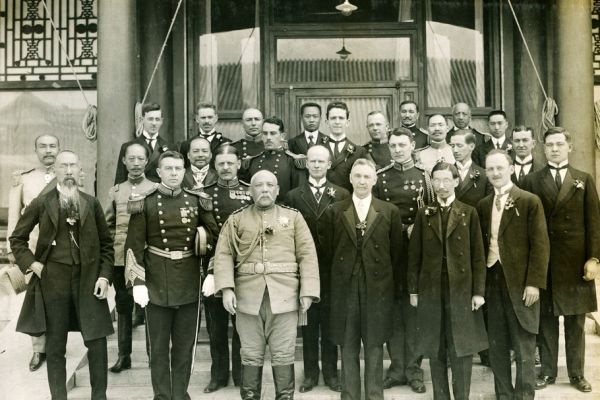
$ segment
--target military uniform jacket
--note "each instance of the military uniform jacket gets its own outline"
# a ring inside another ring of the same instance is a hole
[[[536,194],[541,200],[544,208],[550,243],[550,258],[548,274],[549,286],[552,296],[554,315],[574,315],[592,312],[597,309],[595,281],[583,281],[583,267],[586,261],[592,257],[600,258],[600,207],[594,181],[589,174],[571,167],[567,171],[559,193],[550,170],[547,165],[541,170],[528,175],[524,180],[523,189]]]
[[[135,280],[134,285],[147,285],[150,302],[163,307],[176,306],[191,303],[198,300],[200,284],[201,268],[198,257],[194,255],[190,257],[178,259],[170,259],[152,253],[145,247],[152,246],[164,251],[194,251],[197,227],[202,226],[206,229],[209,247],[213,245],[219,232],[211,212],[209,197],[202,193],[198,195],[178,189],[174,191],[159,183],[158,189],[140,201],[143,206],[136,210],[132,210],[127,237],[125,248],[133,251],[136,263],[145,270],[145,281]]]
[[[484,169],[472,162],[466,175],[465,179],[460,179],[459,185],[455,188],[456,198],[462,202],[475,208],[480,200],[489,194],[493,192],[493,187],[488,180]]]
[[[370,157],[376,165],[376,168],[379,169],[388,165],[393,161],[390,152],[388,143],[381,143],[377,142],[369,141],[363,147],[367,152]]]
[[[231,144],[237,151],[240,159],[244,159],[249,157],[253,157],[263,152],[264,150],[264,144],[260,138],[260,134],[258,140],[251,139],[247,137],[244,138],[231,143]]]
[[[226,138],[222,133],[216,131],[208,137],[213,137],[209,140],[210,144],[210,149],[213,156],[217,147],[224,143],[231,142],[230,138]],[[203,135],[199,134],[180,143],[179,147],[179,151],[183,156],[185,160],[185,167],[189,168],[190,164],[189,160],[187,156],[188,152],[189,152],[190,142],[197,137],[201,136]]]
[[[513,205],[503,210],[498,233],[498,241],[501,266],[506,282],[512,307],[521,326],[528,332],[537,334],[539,326],[540,302],[536,302],[531,307],[526,307],[522,299],[525,287],[530,286],[544,289],[546,285],[546,276],[548,265],[550,248],[543,208],[540,200],[537,196],[513,186],[508,195],[512,200]],[[491,194],[479,202],[478,206],[486,256],[489,250],[491,234],[491,217],[495,194]]]
[[[222,227],[230,215],[235,211],[252,203],[252,199],[249,193],[249,185],[246,183],[237,179],[230,181],[225,181],[219,180],[204,188],[205,193],[212,198],[212,212],[220,232]]]
[[[147,193],[155,190],[158,184],[149,180],[144,175],[134,180],[130,179],[114,186],[109,190],[107,206],[105,208],[105,213],[107,224],[114,242],[115,259],[114,266],[125,266],[125,244],[130,217],[128,210],[128,201],[137,197],[144,197]]]
[[[169,150],[175,150],[175,148],[163,138],[159,135],[153,149],[148,145],[144,136],[140,134],[140,136],[128,142],[124,143],[121,147],[118,157],[114,185],[127,181],[128,172],[122,161],[126,150],[129,144],[134,143],[142,145],[147,149],[149,156],[147,164],[144,171],[146,178],[154,182],[160,182],[160,178],[156,171],[158,167],[158,160],[161,154]]]
[[[268,290],[272,313],[277,314],[299,310],[299,297],[313,297],[315,302],[320,300],[320,289],[318,263],[315,247],[308,227],[301,214],[297,210],[277,205],[263,211],[255,205],[251,205],[232,214],[222,228],[217,245],[214,263],[215,289],[217,296],[224,288],[232,288],[236,293],[238,311],[249,315],[258,315],[264,292]],[[240,264],[254,269],[254,273],[239,273]],[[289,271],[295,266],[298,272],[275,272],[277,268],[285,268]],[[269,263],[274,269],[270,273]]]
[[[413,138],[415,141],[415,150],[421,149],[427,147],[429,144],[429,135],[427,131],[414,125],[410,127],[404,127],[410,130],[412,132]]]
[[[303,131],[288,141],[288,149],[292,152],[296,154],[302,154],[306,155],[309,148],[304,131]],[[324,139],[327,135],[319,131],[317,131],[314,139],[316,144],[323,144]]]
[[[415,153],[415,163],[425,170],[430,173],[433,168],[437,163],[442,161],[447,163],[454,164],[455,160],[453,155],[452,148],[446,144],[445,146],[439,149],[429,146],[423,148]]]
[[[338,157],[334,157],[329,141],[329,137],[324,137],[322,143],[330,152],[332,164],[327,173],[327,180],[350,191],[352,190],[352,186],[350,183],[349,177],[352,166],[355,161],[360,158],[367,158],[368,155],[366,150],[362,147],[355,145],[347,137],[344,146]]]
[[[247,166],[242,174],[244,180],[249,182],[254,174],[260,170],[267,170],[273,172],[277,178],[279,189],[279,199],[283,198],[287,192],[297,186],[306,179],[306,172],[298,167],[294,158],[282,149],[280,150],[266,150],[258,155],[244,162]]]
[[[214,184],[217,180],[218,176],[217,172],[213,168],[209,168],[203,182],[200,186],[196,181],[193,173],[191,167],[186,169],[182,183],[182,188],[193,190],[203,190],[204,187]]]
[[[480,224],[476,209],[455,199],[451,207],[447,225],[446,237],[442,237],[442,224],[439,206],[434,205],[423,208],[418,211],[409,246],[408,273],[408,294],[418,294],[417,321],[418,337],[420,337],[418,353],[430,357],[437,357],[440,343],[441,315],[443,305],[441,301],[442,286],[441,281],[442,264],[445,241],[450,304],[451,324],[455,349],[458,357],[473,354],[487,348],[488,344],[483,318],[482,308],[475,312],[471,310],[472,295],[484,296],[486,276],[486,264]]]

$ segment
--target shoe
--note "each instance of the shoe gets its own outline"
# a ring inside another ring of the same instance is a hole
[[[311,378],[305,378],[301,385],[300,384],[299,392],[303,393],[311,391],[318,384],[318,380]]]
[[[330,389],[331,390],[335,392],[341,392],[342,390],[342,386],[337,376],[335,376],[325,380],[325,383]]]
[[[46,359],[46,354],[44,353],[38,352],[34,352],[30,361],[29,366],[29,370],[33,372],[39,369]]]
[[[383,382],[383,389],[389,389],[395,386],[399,386],[406,385],[408,381],[404,380],[401,380],[390,377],[386,377]]]
[[[576,388],[578,390],[582,392],[591,392],[592,390],[591,384],[582,376],[578,376],[574,377],[570,377],[570,384]]]
[[[250,366],[242,364],[241,369],[241,379],[240,392],[242,400],[260,400],[262,387],[262,380],[263,366]]]
[[[275,400],[293,400],[295,387],[295,383],[294,364],[285,365],[275,366],[272,367],[274,384],[275,386]]]
[[[547,385],[555,384],[556,380],[556,377],[552,377],[543,375],[541,375],[537,377],[535,385],[535,390],[538,390],[543,389],[547,387]]]
[[[124,370],[130,369],[131,367],[131,360],[130,356],[119,356],[116,362],[113,366],[109,368],[109,371],[115,373],[119,373]]]
[[[409,384],[413,392],[418,393],[425,393],[426,391],[426,387],[423,382],[422,380],[415,380],[417,379],[410,381],[410,383]]]
[[[211,380],[208,385],[204,388],[203,392],[206,393],[211,393],[216,391],[223,387],[227,386],[227,383],[223,384],[213,380]]]

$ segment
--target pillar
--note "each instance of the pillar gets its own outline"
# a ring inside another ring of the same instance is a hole
[[[107,193],[114,182],[117,160],[121,144],[134,138],[134,110],[137,94],[137,80],[136,11],[136,0],[103,0],[98,2],[98,61],[97,87],[98,116],[97,125],[98,133],[97,156],[97,196],[103,203],[106,199]]]

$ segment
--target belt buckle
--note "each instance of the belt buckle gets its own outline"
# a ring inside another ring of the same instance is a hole
[[[183,258],[183,252],[181,251],[174,251],[170,252],[170,259],[175,260],[179,260]]]
[[[265,270],[265,267],[263,263],[255,263],[254,268],[255,273],[258,274],[263,274]]]

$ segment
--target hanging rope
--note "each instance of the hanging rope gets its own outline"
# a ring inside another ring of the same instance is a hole
[[[559,113],[558,107],[554,99],[548,96],[530,50],[513,6],[511,0],[508,0],[508,4],[519,32],[529,58],[542,91],[545,98],[544,104],[542,108],[541,124],[541,128],[538,134],[538,139],[541,140],[544,132],[548,130],[548,128],[555,126],[555,116]]]
[[[143,119],[142,112],[142,107],[146,100],[154,78],[167,45],[169,39],[173,29],[178,13],[183,2],[183,0],[179,0],[176,9],[172,18],[165,38],[162,45],[157,59],[152,72],[141,102],[136,103],[135,108],[135,117],[134,117],[136,129],[136,136],[140,136],[143,131],[143,127],[142,123]]]
[[[97,112],[97,107],[89,102],[80,82],[79,78],[73,66],[72,62],[62,41],[60,33],[54,22],[50,11],[47,6],[46,1],[42,0],[42,4],[57,38],[63,54],[66,58],[69,66],[74,76],[80,92],[84,100],[87,105],[87,109],[82,122],[82,129],[86,138],[91,141],[95,141],[97,138],[96,122]]]

